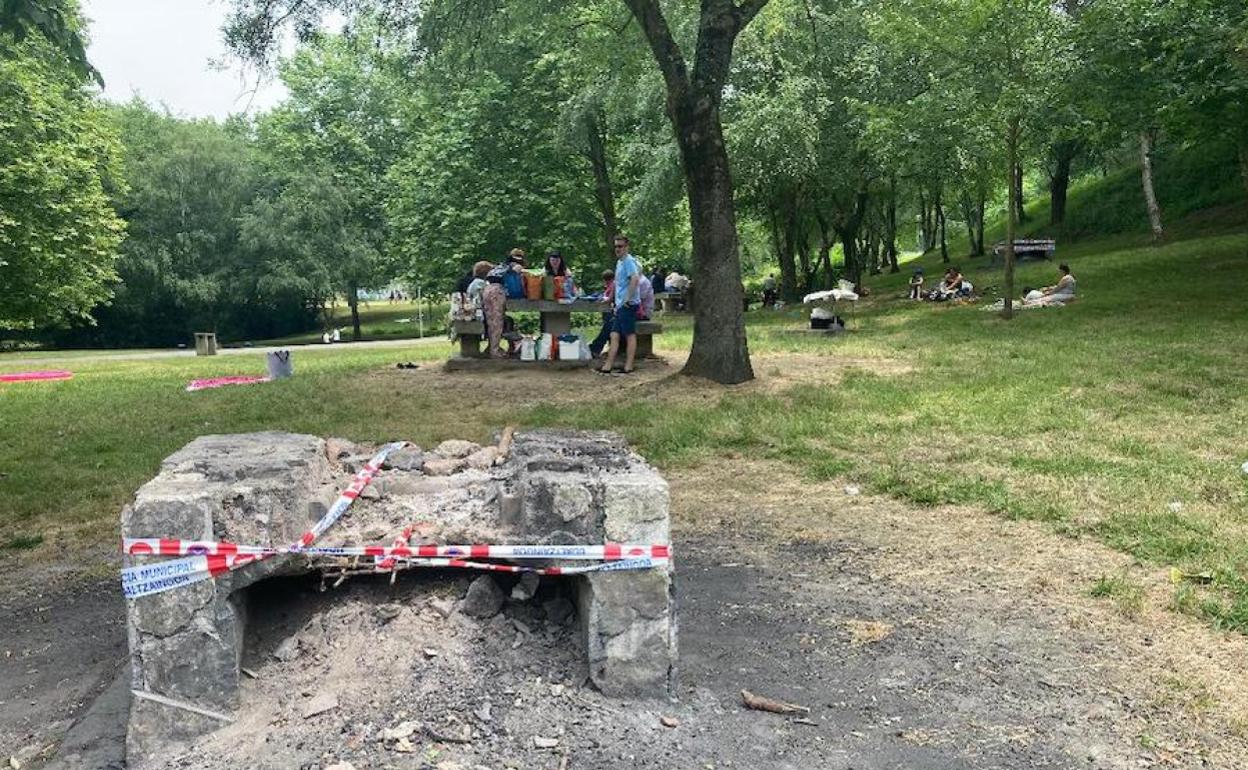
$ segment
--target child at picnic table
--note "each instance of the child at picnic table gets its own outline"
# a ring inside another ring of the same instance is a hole
[[[602,326],[598,335],[590,344],[591,355],[595,358],[599,357],[609,341],[611,331],[613,323],[613,313],[605,310],[602,314]],[[604,283],[603,296],[604,302],[609,302],[614,294],[614,270],[604,270],[601,277]]]

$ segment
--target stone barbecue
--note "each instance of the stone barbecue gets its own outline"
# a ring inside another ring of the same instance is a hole
[[[509,443],[483,447],[464,441],[445,441],[430,452],[411,447],[394,452],[351,508],[316,544],[334,546],[390,544],[405,527],[415,527],[412,543],[578,545],[612,543],[669,544],[668,488],[663,478],[614,433],[543,431],[517,432]],[[121,515],[123,537],[156,537],[275,546],[290,545],[325,513],[355,472],[367,463],[372,449],[339,439],[272,432],[200,437],[166,459],[158,475],[142,487]],[[241,658],[247,621],[248,587],[266,578],[326,571],[326,559],[304,555],[285,555],[249,564],[212,579],[126,602],[134,692],[126,747],[132,764],[222,726],[220,718],[238,708]],[[670,564],[646,570],[592,573],[559,579],[571,581],[591,682],[606,695],[622,697],[671,697],[676,656],[676,625]],[[126,566],[157,562],[159,557],[131,556]],[[566,566],[571,563],[550,561],[529,566]]]

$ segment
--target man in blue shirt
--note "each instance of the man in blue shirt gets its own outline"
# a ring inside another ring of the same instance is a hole
[[[639,262],[630,252],[629,239],[618,233],[613,240],[617,261],[614,284],[614,317],[607,359],[598,373],[611,374],[622,339],[625,343],[625,362],[622,374],[629,374],[633,372],[637,344],[636,333],[637,318],[641,300],[640,295],[641,268]]]

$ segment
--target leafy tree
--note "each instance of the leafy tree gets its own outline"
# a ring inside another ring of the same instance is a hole
[[[0,0],[0,34],[9,34],[14,41],[19,43],[31,36],[39,36],[53,47],[81,80],[92,80],[103,88],[103,78],[87,59],[77,4],[74,0]]]
[[[1172,96],[1179,87],[1166,53],[1171,32],[1163,8],[1152,0],[1099,0],[1084,9],[1079,27],[1080,39],[1091,70],[1084,87],[1104,109],[1104,122],[1120,135],[1130,136],[1138,148],[1142,190],[1153,239],[1158,242],[1165,236],[1162,215],[1155,191],[1153,155],[1159,133],[1172,116]]]
[[[240,219],[254,199],[262,181],[247,126],[235,120],[223,126],[210,120],[180,120],[136,100],[109,110],[109,121],[122,139],[126,186],[113,195],[117,213],[125,220],[128,234],[116,267],[120,278],[113,301],[92,310],[95,325],[71,329],[56,336],[62,344],[123,345],[170,345],[187,342],[193,331],[215,330],[225,338],[275,337],[309,328],[316,310],[295,287],[278,290],[267,278],[273,262],[248,249],[240,240]]]
[[[693,246],[694,278],[700,298],[696,308],[694,342],[684,371],[728,384],[752,379],[742,312],[741,268],[732,179],[720,118],[721,101],[729,78],[733,44],[767,0],[745,0],[740,6],[731,0],[704,0],[693,30],[693,59],[686,59],[683,29],[673,27],[658,0],[625,0],[648,42],[666,87],[668,115],[679,147],[687,190]],[[270,56],[275,33],[285,22],[293,22],[297,30],[313,30],[322,12],[330,8],[351,13],[361,10],[359,0],[234,0],[235,12],[226,37],[237,52],[261,61]],[[371,4],[381,16],[409,28],[417,22],[420,5],[396,0],[379,0]],[[486,4],[453,1],[424,20],[434,25],[454,17],[487,18],[494,9]]]
[[[243,332],[234,322],[243,298],[234,285],[244,271],[237,248],[237,218],[254,194],[256,181],[252,159],[245,141],[210,120],[185,121],[154,110],[137,98],[111,112],[124,146],[127,191],[117,197],[117,211],[127,221],[128,233],[118,265],[121,281],[113,304],[96,312],[101,330],[88,336],[89,341],[108,344],[168,344],[186,341],[193,331],[215,330],[225,335]]]
[[[1176,117],[1183,134],[1193,138],[1227,137],[1237,149],[1238,163],[1246,193],[1248,193],[1248,7],[1239,0],[1182,0],[1166,5],[1162,10],[1167,29],[1168,60],[1181,87],[1173,91],[1184,108]]]
[[[123,226],[109,203],[108,190],[121,188],[117,139],[85,89],[84,77],[69,64],[51,39],[44,38],[41,27],[21,25],[19,35],[0,31],[0,330],[56,327],[87,316],[92,307],[110,296],[118,245],[123,238]],[[77,20],[70,10],[60,10],[50,23],[72,28]],[[27,8],[21,19],[40,21],[40,14]],[[5,15],[15,13],[13,5],[2,5]]]
[[[451,71],[433,66],[421,74],[404,112],[405,146],[388,175],[387,206],[398,256],[417,280],[448,284],[476,259],[499,259],[510,247],[521,246],[536,252],[559,247],[575,266],[583,263],[582,255],[602,253],[602,227],[591,174],[577,154],[561,140],[560,119],[565,96],[554,64],[525,40],[500,43],[489,63],[470,70]]]
[[[312,40],[281,66],[281,76],[290,98],[258,123],[258,145],[266,164],[268,188],[263,205],[252,207],[247,218],[249,244],[304,267],[299,279],[307,296],[345,295],[351,311],[354,336],[360,338],[359,289],[385,285],[398,271],[386,245],[386,175],[398,154],[401,138],[398,124],[398,80],[394,73],[395,63],[373,25],[365,24],[346,35],[321,35]],[[307,283],[314,275],[322,279],[320,286]]]

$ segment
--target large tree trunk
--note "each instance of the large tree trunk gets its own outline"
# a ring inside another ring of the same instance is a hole
[[[1153,242],[1160,242],[1164,237],[1160,208],[1155,194],[1152,163],[1153,147],[1154,136],[1152,130],[1140,132],[1139,136],[1142,184]]]
[[[729,385],[753,379],[745,331],[740,258],[731,173],[720,118],[720,104],[736,38],[768,0],[745,0],[739,8],[732,0],[702,0],[692,75],[671,31],[658,0],[625,0],[645,35],[665,82],[667,110],[680,150],[689,203],[693,248],[693,282],[697,296],[692,347],[683,372]]]
[[[700,118],[688,113],[678,122],[690,210],[693,247],[693,281],[697,294],[693,343],[683,372],[726,384],[733,384],[751,380],[754,376],[749,358],[743,313],[743,290],[731,177],[717,109],[712,118]]]
[[[1007,144],[1008,166],[1010,171],[1009,198],[1007,209],[1004,279],[1004,317],[1009,320],[1013,315],[1013,307],[1015,262],[1014,241],[1016,237],[1019,205],[1018,197],[1019,190],[1015,182],[1018,178],[1019,160],[1019,147],[1021,131],[1021,118],[1014,116],[1009,119],[1007,130]]]
[[[605,131],[598,110],[594,109],[586,112],[585,128],[587,137],[587,149],[586,156],[591,166],[595,183],[595,196],[602,220],[604,241],[606,248],[605,254],[613,254],[613,238],[620,231],[617,225],[613,190],[610,180],[606,149]]]
[[[1238,152],[1239,164],[1246,195],[1248,196],[1248,138],[1241,140],[1238,144]],[[1246,198],[1246,202],[1248,202],[1248,198]]]
[[[1014,192],[1014,198],[1015,214],[1016,218],[1019,223],[1026,221],[1025,205],[1024,200],[1024,175],[1021,163],[1014,167],[1014,171],[1012,179],[1012,185]]]
[[[936,223],[938,228],[942,262],[946,264],[950,262],[947,243],[946,224],[946,218],[943,203],[943,185],[937,187],[935,201]]]
[[[349,307],[351,312],[353,331],[353,339],[358,342],[361,337],[361,324],[359,312],[358,286],[355,282],[351,282],[348,286],[348,294],[347,298]]]
[[[885,243],[884,247],[885,253],[885,258],[889,265],[890,273],[900,273],[896,235],[897,231],[896,218],[897,213],[896,186],[895,179],[890,176],[889,198],[885,211]]]
[[[1066,211],[1067,197],[1073,161],[1078,153],[1078,143],[1073,141],[1060,141],[1053,145],[1052,150],[1054,165],[1053,172],[1050,178],[1050,225],[1058,229],[1063,225]]]
[[[790,231],[786,214],[771,206],[770,223],[773,245],[781,271],[780,289],[782,297],[787,301],[791,301],[797,290],[796,269],[796,263],[791,241],[788,236]]]

